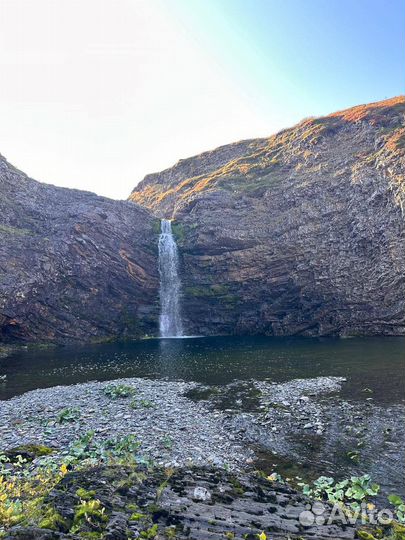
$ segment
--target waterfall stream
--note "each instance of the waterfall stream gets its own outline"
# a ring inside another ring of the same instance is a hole
[[[161,232],[159,238],[159,263],[160,285],[160,304],[161,308],[160,315],[160,337],[181,337],[183,333],[180,305],[180,294],[181,284],[178,272],[179,260],[177,246],[172,231],[171,221],[166,219],[161,219]]]

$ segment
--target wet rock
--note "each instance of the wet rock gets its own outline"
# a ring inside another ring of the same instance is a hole
[[[128,533],[129,521],[128,516],[121,512],[113,514],[107,526],[103,538],[105,540],[128,540]]]
[[[260,457],[258,466],[272,472],[274,463],[290,472],[292,464],[296,474],[305,477],[309,474],[313,477],[323,475],[345,478],[368,473],[381,487],[381,501],[390,493],[395,492],[405,495],[405,454],[401,451],[405,444],[405,406],[400,404],[388,407],[371,405],[363,400],[350,403],[342,399],[339,392],[346,379],[336,377],[321,377],[314,379],[298,379],[279,384],[262,381],[250,381],[246,392],[252,392],[252,385],[259,390],[256,407],[247,414],[237,411],[227,420],[231,429],[235,430],[246,443],[253,446]],[[227,392],[234,393],[236,388],[230,385],[224,391],[226,397],[216,396],[216,404],[227,398]],[[395,431],[395,442],[390,446],[388,434]],[[283,403],[288,394],[290,405],[288,409]],[[303,401],[300,397],[310,395],[312,399]],[[356,459],[350,459],[349,455],[354,455]]]

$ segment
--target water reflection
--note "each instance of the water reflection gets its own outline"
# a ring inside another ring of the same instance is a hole
[[[342,340],[336,339],[290,338],[217,337],[192,339],[167,339],[85,346],[70,346],[48,349],[21,349],[0,360],[0,375],[7,375],[7,380],[0,385],[0,398],[5,399],[28,390],[61,384],[65,385],[92,380],[104,380],[131,376],[155,378],[181,379],[200,382],[204,384],[227,384],[235,380],[264,379],[279,381],[328,375],[342,376],[348,379],[342,394],[353,399],[365,399],[364,387],[371,389],[373,400],[388,403],[396,403],[405,400],[405,338],[375,338]]]

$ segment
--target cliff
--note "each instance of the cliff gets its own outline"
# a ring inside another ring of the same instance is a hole
[[[403,211],[405,202],[405,97],[357,107],[320,118],[312,118],[268,138],[237,142],[180,162],[170,169],[148,176],[133,190],[129,201],[114,201],[85,192],[64,189],[36,182],[0,158],[0,341],[94,341],[157,335],[159,309],[157,247],[158,217],[175,217],[173,226],[180,252],[184,327],[188,334],[349,335],[405,335],[405,232]]]
[[[172,168],[146,177],[132,192],[130,199],[150,209],[158,216],[173,217],[182,259],[183,310],[188,333],[202,334],[235,333],[281,335],[403,335],[405,331],[405,234],[403,210],[405,202],[405,97],[356,107],[324,117],[308,119],[267,139],[243,141],[181,161]]]
[[[156,257],[156,221],[148,211],[126,201],[114,201],[85,192],[59,188],[34,181],[16,169],[0,156],[0,341],[62,341],[71,340],[96,341],[114,338],[138,337],[157,332],[158,296],[158,277]]]

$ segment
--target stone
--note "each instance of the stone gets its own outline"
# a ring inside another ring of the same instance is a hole
[[[196,486],[193,492],[193,499],[196,500],[206,501],[211,499],[211,494],[208,489],[204,488],[206,487]]]

